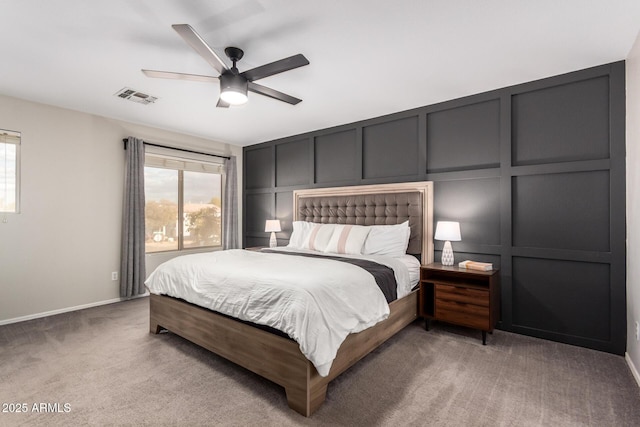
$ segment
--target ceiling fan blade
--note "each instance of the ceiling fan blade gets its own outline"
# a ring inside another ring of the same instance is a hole
[[[229,108],[230,104],[226,102],[221,99],[219,99],[217,103],[216,107],[223,108]]]
[[[171,72],[152,70],[141,69],[141,71],[148,77],[156,78],[173,79],[193,81],[206,82],[218,82],[218,77],[200,75]]]
[[[189,24],[176,24],[171,26],[183,39],[215,69],[221,74],[228,69],[223,61],[206,43]]]
[[[241,74],[250,81],[254,81],[260,79],[309,64],[309,61],[301,53],[293,56],[283,59],[261,66],[242,72]]]
[[[295,105],[302,101],[302,100],[278,91],[252,82],[248,82],[248,90],[263,95],[282,101],[286,102],[290,104]]]

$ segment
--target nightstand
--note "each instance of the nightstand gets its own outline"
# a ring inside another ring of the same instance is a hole
[[[244,250],[253,251],[261,251],[262,249],[269,248],[268,246],[258,246],[256,247],[250,247],[244,248]]]
[[[486,332],[492,332],[500,316],[500,295],[499,270],[483,271],[461,268],[454,266],[444,266],[438,263],[421,266],[421,273],[419,299],[419,313],[426,321],[426,327],[428,331],[430,319],[482,330],[482,343],[486,346]]]

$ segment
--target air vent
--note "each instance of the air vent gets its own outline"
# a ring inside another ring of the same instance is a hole
[[[139,92],[129,88],[125,87],[116,93],[115,96],[132,101],[138,103],[146,105],[149,104],[154,103],[158,98],[150,95]]]

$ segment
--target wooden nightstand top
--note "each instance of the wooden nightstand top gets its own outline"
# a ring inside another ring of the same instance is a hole
[[[495,274],[499,272],[499,270],[495,269],[488,271],[477,270],[473,269],[461,268],[456,265],[450,266],[444,266],[440,263],[433,263],[429,264],[420,266],[424,269],[434,270],[435,271],[450,272],[454,274],[458,273],[463,274],[472,274],[484,276],[490,276]]]

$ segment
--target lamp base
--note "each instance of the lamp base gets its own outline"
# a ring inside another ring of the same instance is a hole
[[[444,266],[453,266],[454,264],[454,255],[450,241],[445,241],[444,246],[442,251],[441,264]]]
[[[270,238],[269,245],[270,248],[274,248],[277,247],[277,240],[274,232],[271,232]]]

